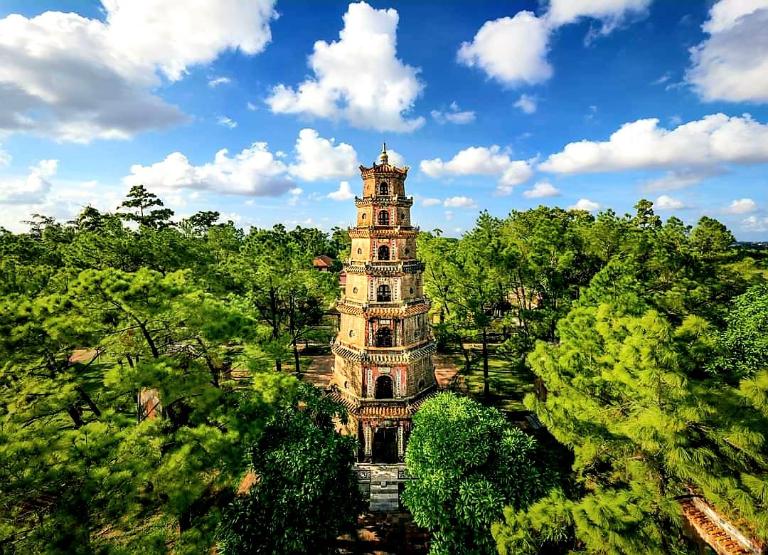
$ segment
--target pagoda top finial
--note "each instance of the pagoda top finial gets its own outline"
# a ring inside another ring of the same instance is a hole
[[[406,176],[408,172],[408,166],[398,167],[393,164],[390,164],[386,142],[383,142],[382,149],[377,161],[374,161],[372,167],[366,167],[362,165],[360,167],[362,177],[365,178],[375,174],[394,174],[404,176]]]

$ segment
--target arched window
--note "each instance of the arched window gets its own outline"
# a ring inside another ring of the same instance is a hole
[[[383,210],[379,212],[378,217],[378,224],[382,226],[386,226],[389,225],[389,212],[385,210]]]
[[[377,292],[377,301],[382,302],[391,302],[391,290],[390,286],[386,284],[378,285]]]
[[[375,338],[376,343],[376,347],[392,347],[392,333],[390,327],[382,327],[377,330]]]
[[[375,395],[374,395],[376,399],[393,399],[393,382],[390,376],[382,375],[377,378],[375,385]]]
[[[378,260],[389,260],[390,256],[389,249],[389,247],[385,245],[381,245],[378,249]]]
[[[387,183],[382,181],[379,185],[379,195],[386,196],[390,195],[389,194],[389,188]]]

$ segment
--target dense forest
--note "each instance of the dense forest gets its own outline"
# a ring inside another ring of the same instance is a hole
[[[272,553],[333,552],[335,537],[353,528],[362,507],[354,473],[355,439],[336,434],[333,421],[346,418],[343,409],[303,380],[302,344],[326,344],[334,334],[323,318],[338,295],[338,275],[312,270],[312,257],[323,254],[342,260],[349,243],[345,232],[302,228],[240,229],[209,211],[178,221],[157,196],[136,186],[114,214],[87,208],[70,223],[33,215],[27,233],[0,233],[0,553],[205,553]],[[418,524],[432,532],[432,553],[693,553],[695,548],[684,531],[679,499],[700,494],[751,538],[768,539],[768,266],[761,250],[741,248],[721,223],[705,216],[693,228],[674,217],[662,222],[649,201],[639,201],[634,214],[591,213],[542,207],[497,218],[482,212],[472,230],[456,240],[435,230],[419,236],[419,255],[426,264],[425,289],[432,302],[433,330],[441,349],[485,370],[484,391],[474,399],[445,392],[427,401],[416,415],[405,461],[414,480],[405,487],[404,502]],[[492,392],[488,368],[490,352],[531,373],[538,393],[525,396],[525,405],[545,426],[537,435],[521,430],[486,400]]]

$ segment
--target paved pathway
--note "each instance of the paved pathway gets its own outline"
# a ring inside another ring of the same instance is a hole
[[[407,513],[365,513],[358,518],[358,527],[354,535],[347,535],[340,537],[337,541],[337,547],[338,553],[345,554],[387,555],[408,554],[426,554],[428,550],[429,533],[425,530],[418,528],[413,522],[411,515]]]
[[[312,357],[312,361],[303,377],[304,381],[311,383],[319,388],[324,389],[328,386],[333,372],[334,359],[334,355],[321,355]]]
[[[459,374],[459,369],[450,355],[436,354],[432,356],[435,367],[435,375],[439,389],[450,389],[467,393],[467,386],[463,376]]]

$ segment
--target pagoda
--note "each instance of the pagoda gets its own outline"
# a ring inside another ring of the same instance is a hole
[[[425,266],[416,257],[417,228],[412,226],[410,214],[413,199],[405,196],[405,182],[409,168],[390,165],[385,143],[378,164],[360,168],[363,185],[363,197],[354,199],[357,210],[357,225],[349,230],[351,241],[350,257],[345,264],[346,284],[336,308],[340,314],[339,332],[331,347],[335,358],[330,388],[334,395],[348,407],[350,417],[343,431],[359,438],[359,460],[364,463],[395,464],[402,462],[411,428],[411,417],[425,398],[435,391],[436,385],[432,357],[435,347],[427,316],[429,302],[424,296],[422,274]]]

